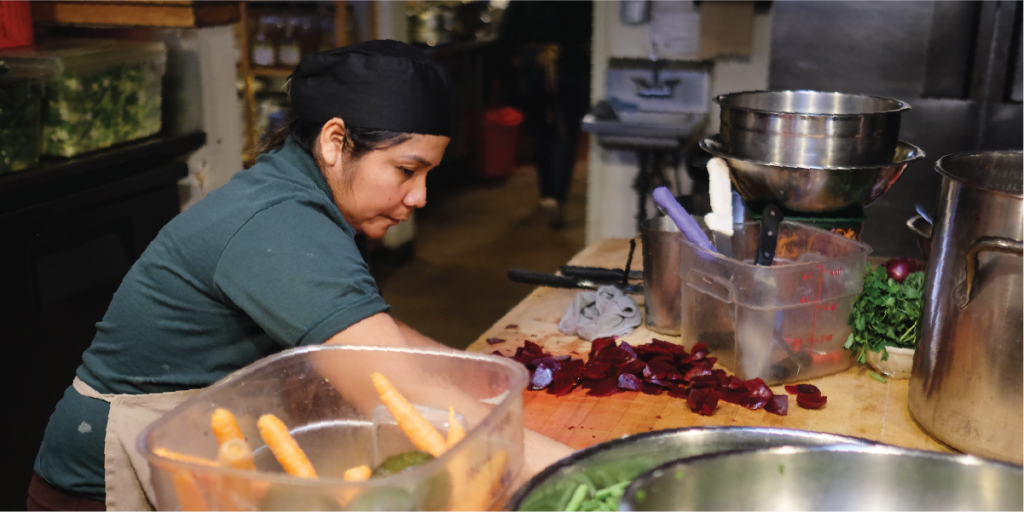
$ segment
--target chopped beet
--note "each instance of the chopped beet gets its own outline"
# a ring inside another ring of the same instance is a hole
[[[565,374],[575,382],[580,378],[580,375],[584,365],[583,361],[579,359],[572,359],[567,362],[563,363],[561,370],[559,370],[558,374]]]
[[[487,338],[486,341],[488,344],[492,345],[500,343],[504,343],[506,340],[498,338]]]
[[[644,375],[646,378],[659,379],[665,379],[670,374],[677,374],[679,373],[674,365],[661,358],[656,358],[648,362],[644,371]]]
[[[688,395],[687,400],[691,410],[700,414],[708,416],[712,415],[716,408],[721,395],[716,391],[712,389],[704,389],[692,388]]]
[[[824,406],[827,401],[827,397],[823,396],[818,396],[809,394],[799,393],[797,396],[797,402],[800,407],[807,409],[818,409]]]
[[[735,376],[730,376],[727,384],[723,384],[723,388],[733,390],[746,389],[746,388],[742,380]]]
[[[717,379],[714,375],[698,375],[692,379],[691,386],[698,388],[713,388],[717,389],[719,387],[719,383]]]
[[[613,372],[611,365],[607,363],[597,362],[593,362],[583,366],[580,373],[580,378],[591,380],[600,380],[610,376]]]
[[[673,397],[687,399],[691,389],[686,388],[682,386],[679,386],[674,388],[668,388],[669,395]]]
[[[663,393],[664,389],[663,387],[657,385],[644,382],[642,385],[641,390],[644,394],[653,395],[659,395]]]
[[[745,399],[746,399],[751,395],[745,387],[740,389],[725,389],[720,391],[721,396],[721,400],[731,404],[741,405]]]
[[[642,375],[644,369],[648,366],[643,361],[637,360],[632,360],[619,368],[617,374],[632,374],[638,376]]]
[[[607,348],[615,346],[615,337],[608,337],[606,338],[597,338],[591,342],[591,350],[589,355],[588,362],[593,362],[600,353]]]
[[[609,363],[614,366],[617,366],[626,363],[630,358],[629,354],[624,350],[617,347],[608,347],[600,352],[597,357],[597,361]]]
[[[643,360],[648,360],[661,356],[672,358],[672,353],[666,350],[649,345],[641,345],[634,348],[637,354],[637,357]]]
[[[799,384],[797,385],[788,385],[784,386],[787,393],[794,394],[804,394],[808,395],[821,396],[821,391],[817,387],[811,384]]]
[[[530,389],[535,390],[544,389],[552,383],[553,379],[553,371],[550,367],[538,366],[533,372],[530,382]]]
[[[560,370],[562,366],[562,360],[554,357],[544,357],[533,361],[530,363],[538,369],[545,368],[550,370],[552,374]]]
[[[683,380],[687,382],[692,382],[694,378],[702,376],[706,376],[713,377],[711,370],[703,366],[692,366],[683,376]]]
[[[597,383],[587,394],[591,396],[599,396],[597,397],[607,396],[622,392],[618,385],[618,378],[614,377],[609,377]]]
[[[505,357],[500,351],[496,350],[490,354],[498,356]]]
[[[516,324],[509,324],[505,326],[505,329],[514,329],[520,327]]]
[[[547,392],[556,396],[563,396],[569,393],[576,386],[576,379],[563,371],[555,375],[547,391]]]
[[[618,378],[618,387],[622,389],[633,391],[640,391],[642,388],[642,381],[634,375],[627,373],[623,374],[620,374]]]
[[[635,359],[637,356],[635,349],[630,345],[624,341],[619,344],[619,348],[625,351],[630,357]]]
[[[675,357],[685,357],[689,355],[684,346],[677,344],[657,339],[652,339],[652,345],[657,348],[668,351],[670,353]]]
[[[788,395],[776,395],[763,407],[767,412],[782,416],[786,416],[788,413]]]

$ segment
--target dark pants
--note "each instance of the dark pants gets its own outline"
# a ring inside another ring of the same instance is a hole
[[[563,47],[557,63],[557,88],[553,92],[546,84],[545,68],[537,62],[537,48],[525,48],[520,55],[520,98],[525,118],[524,127],[532,140],[533,159],[538,173],[540,193],[541,197],[552,197],[563,203],[568,195],[571,182],[581,121],[589,108],[590,64],[588,52],[573,47]]]
[[[56,511],[60,510],[75,511],[106,511],[105,502],[70,493],[51,484],[37,474],[33,474],[29,487],[26,511]]]

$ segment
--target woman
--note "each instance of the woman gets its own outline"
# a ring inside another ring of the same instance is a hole
[[[410,46],[392,41],[374,41],[305,56],[290,78],[290,93],[296,119],[252,167],[167,224],[131,269],[113,299],[71,387],[64,394],[48,424],[29,491],[28,509],[151,509],[153,501],[147,465],[134,449],[135,438],[151,421],[220,378],[263,357],[291,347],[320,344],[365,344],[441,348],[438,344],[392,318],[355,244],[356,233],[377,238],[426,203],[426,174],[440,163],[452,129],[451,92],[444,69]],[[570,452],[566,446],[527,432],[527,475]]]

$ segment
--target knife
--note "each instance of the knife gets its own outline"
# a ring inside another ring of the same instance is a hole
[[[626,293],[635,294],[643,294],[643,284],[632,284],[624,286],[619,282],[601,283],[577,277],[560,276],[555,274],[536,272],[519,269],[509,269],[508,278],[515,282],[551,287],[575,289],[588,289],[595,290],[602,286],[614,286]]]
[[[598,282],[621,282],[623,276],[624,270],[620,269],[610,269],[606,268],[562,265],[560,271],[562,275],[572,277],[581,278]],[[634,280],[643,280],[643,271],[639,270],[630,270],[628,278]]]

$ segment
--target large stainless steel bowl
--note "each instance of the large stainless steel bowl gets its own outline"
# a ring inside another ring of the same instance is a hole
[[[515,493],[507,505],[507,510],[563,510],[569,496],[581,484],[593,485],[601,488],[632,479],[661,464],[681,458],[733,450],[791,446],[819,446],[846,443],[868,446],[876,443],[865,439],[824,433],[776,428],[732,427],[684,428],[649,432],[605,442],[582,450],[550,466],[535,476]]]
[[[798,90],[794,91],[762,91],[740,92],[718,96],[714,101],[720,105],[720,133],[724,150],[737,157],[782,166],[829,168],[886,164],[891,162],[897,147],[902,112],[910,109],[909,105],[896,99],[856,94]]]
[[[881,445],[871,446],[836,445],[821,447],[789,447],[701,456],[680,460],[655,468],[634,480],[621,499],[619,510],[1020,510],[1024,499],[1024,475],[1021,468],[971,456],[919,451]]]
[[[769,204],[774,204],[793,211],[814,213],[839,211],[855,205],[869,205],[889,189],[909,163],[925,156],[924,151],[912,144],[900,141],[893,156],[887,164],[867,166],[834,168],[779,166],[737,157],[725,150],[718,135],[701,140],[700,147],[712,155],[725,159],[729,166],[731,179],[737,191],[751,209],[759,211]]]

